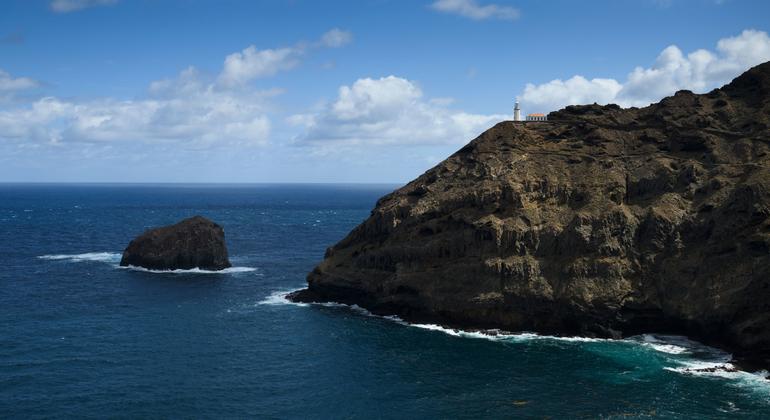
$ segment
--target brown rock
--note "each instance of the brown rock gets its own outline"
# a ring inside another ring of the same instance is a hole
[[[208,270],[221,270],[231,266],[229,260],[222,227],[201,216],[196,216],[184,220],[174,225],[157,228],[149,230],[130,242],[123,254],[120,266],[134,266],[157,270],[191,269],[196,268]]]
[[[336,301],[357,304],[377,313],[465,328],[497,328],[559,334],[619,337],[645,332],[684,334],[734,351],[738,357],[770,366],[770,135],[770,62],[750,70],[728,85],[701,96],[685,90],[648,107],[623,109],[615,105],[571,106],[549,115],[549,123],[501,122],[406,186],[380,199],[370,217],[326,253],[325,259],[308,276],[308,289],[293,294],[297,301]]]

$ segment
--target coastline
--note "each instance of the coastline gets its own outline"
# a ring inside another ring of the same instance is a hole
[[[692,369],[692,373],[705,372],[731,372],[740,371],[761,377],[770,383],[770,364],[764,359],[741,353],[740,349],[732,348],[723,342],[694,334],[688,331],[669,329],[655,330],[627,330],[620,334],[609,334],[604,336],[596,334],[581,334],[574,330],[529,330],[509,329],[502,325],[465,322],[445,318],[406,307],[394,305],[382,305],[360,293],[347,294],[339,293],[332,296],[306,287],[285,293],[284,298],[291,303],[300,304],[336,305],[362,309],[371,315],[389,319],[396,319],[408,325],[434,325],[444,329],[464,332],[470,334],[478,334],[508,336],[527,334],[533,334],[562,339],[574,339],[623,341],[633,337],[648,335],[666,335],[681,336],[698,343],[729,354],[731,358],[721,366]],[[360,295],[364,298],[358,299],[353,295]]]

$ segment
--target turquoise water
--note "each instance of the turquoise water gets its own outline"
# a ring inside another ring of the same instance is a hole
[[[645,336],[623,341],[548,338],[529,334],[488,334],[459,332],[430,325],[409,325],[394,319],[370,316],[363,310],[337,305],[294,305],[281,298],[287,291],[303,287],[305,274],[322,258],[323,252],[368,215],[376,200],[395,186],[300,185],[200,186],[0,185],[0,418],[98,417],[411,418],[647,418],[770,418],[770,385],[758,376],[745,373],[689,373],[686,368],[724,364],[728,355],[678,337]],[[170,223],[195,214],[204,215],[224,225],[234,269],[218,274],[192,271],[159,273],[118,268],[120,252],[132,237],[148,227]]]

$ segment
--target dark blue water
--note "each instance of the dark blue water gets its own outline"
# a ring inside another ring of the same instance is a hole
[[[434,326],[409,326],[344,307],[291,305],[282,300],[280,292],[303,287],[305,275],[321,258],[325,250],[366,217],[377,199],[394,186],[34,186],[0,185],[0,417],[100,417],[403,418],[508,418],[512,417],[595,418],[661,417],[666,418],[770,418],[770,386],[757,376],[743,373],[691,374],[685,368],[722,363],[726,355],[679,338],[647,336],[625,341],[570,340],[521,335],[495,337],[442,330]],[[241,267],[226,274],[143,272],[116,268],[119,253],[131,238],[149,227],[168,224],[198,213],[223,224],[234,266]]]

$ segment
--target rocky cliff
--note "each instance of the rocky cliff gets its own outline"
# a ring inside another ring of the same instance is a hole
[[[198,268],[208,270],[221,270],[231,266],[224,238],[224,231],[221,226],[201,216],[194,216],[173,225],[151,229],[131,241],[123,253],[120,265],[142,267],[155,270],[193,269]]]
[[[456,327],[536,331],[541,333],[617,337],[649,332],[684,334],[730,350],[741,360],[770,367],[770,62],[750,70],[725,86],[702,96],[683,90],[649,107],[624,109],[614,105],[571,106],[549,115],[549,122],[501,122],[404,187],[380,199],[370,217],[326,253],[324,260],[308,276],[308,288],[290,296],[297,301],[334,301],[354,303],[381,314],[397,314],[408,320],[435,322]]]

